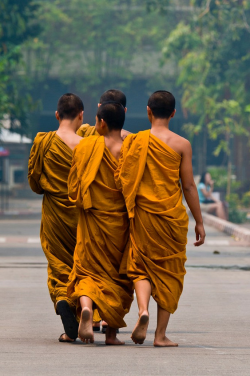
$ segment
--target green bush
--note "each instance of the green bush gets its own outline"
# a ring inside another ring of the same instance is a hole
[[[240,200],[238,194],[233,193],[226,197],[229,206],[228,211],[229,221],[235,223],[239,223],[237,224],[244,223],[246,220],[246,213],[239,210],[240,202]]]
[[[228,179],[227,174],[227,168],[222,166],[212,166],[207,169],[215,183],[215,189],[217,189],[224,190],[226,193]],[[231,190],[232,192],[236,190],[241,187],[241,182],[235,180],[235,175],[232,174],[231,177]]]
[[[247,208],[250,208],[250,191],[248,192],[247,192],[243,195],[242,200],[242,205]]]

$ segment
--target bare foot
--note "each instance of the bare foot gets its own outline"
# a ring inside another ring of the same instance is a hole
[[[170,340],[165,336],[163,337],[165,338],[157,338],[157,339],[155,338],[154,342],[154,346],[157,347],[178,347],[178,343],[175,343]]]
[[[93,312],[87,307],[86,307],[82,309],[80,322],[79,326],[78,335],[81,340],[86,343],[94,343],[93,324]]]
[[[121,341],[116,337],[116,329],[108,326],[106,332],[106,337],[105,344],[108,345],[123,345],[126,343]]]
[[[149,322],[149,316],[148,311],[144,311],[139,318],[134,329],[132,333],[131,338],[135,344],[143,344],[144,340],[145,340],[148,326]]]

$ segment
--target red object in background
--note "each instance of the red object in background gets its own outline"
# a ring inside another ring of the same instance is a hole
[[[10,153],[8,149],[4,149],[6,148],[0,146],[0,157],[10,156],[9,155]]]

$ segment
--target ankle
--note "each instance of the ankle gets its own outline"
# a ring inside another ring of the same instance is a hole
[[[139,314],[138,314],[140,318],[143,314],[145,314],[149,315],[148,309],[139,309]]]
[[[93,312],[93,310],[87,306],[82,306],[81,308],[82,312],[84,310],[90,310],[88,311]]]
[[[163,330],[156,329],[155,332],[155,338],[162,339],[164,339],[166,335],[166,332]]]
[[[108,326],[107,325],[106,334],[106,339],[109,338],[115,339],[116,337],[116,329],[112,328]]]

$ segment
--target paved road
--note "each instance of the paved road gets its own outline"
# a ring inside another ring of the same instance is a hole
[[[75,374],[90,375],[141,375],[204,376],[208,375],[217,376],[231,375],[248,376],[250,365],[250,338],[249,334],[250,320],[250,303],[249,299],[250,285],[250,249],[241,245],[233,239],[211,228],[207,228],[207,244],[201,248],[194,248],[192,244],[194,240],[193,224],[191,220],[187,251],[188,259],[184,291],[177,311],[171,318],[168,330],[169,337],[179,343],[179,348],[169,349],[154,348],[152,345],[156,320],[156,304],[151,302],[150,310],[151,316],[148,336],[143,346],[135,346],[130,339],[130,334],[136,321],[137,309],[135,302],[126,318],[128,327],[121,330],[120,338],[126,340],[126,346],[118,348],[104,346],[104,336],[98,333],[95,337],[96,341],[95,345],[85,345],[78,341],[74,344],[62,344],[56,340],[63,331],[59,318],[54,314],[53,307],[48,294],[46,283],[46,261],[39,244],[39,220],[8,220],[0,222],[0,296],[1,300],[0,311],[0,357],[1,363],[0,374],[6,376],[58,376]]]

